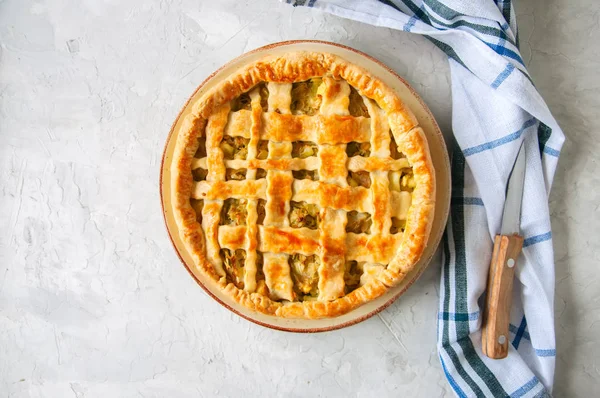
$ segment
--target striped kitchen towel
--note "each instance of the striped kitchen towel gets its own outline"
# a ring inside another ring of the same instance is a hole
[[[452,80],[452,128],[457,145],[452,154],[452,197],[450,218],[442,245],[443,257],[438,318],[438,347],[441,364],[450,385],[458,396],[529,397],[550,396],[555,366],[554,307],[554,265],[551,229],[547,199],[563,141],[564,135],[531,81],[520,54],[515,12],[510,0],[314,0],[298,1],[286,0],[291,4],[313,7],[349,19],[423,35],[448,55]],[[509,356],[502,360],[491,360],[481,353],[481,309],[492,250],[492,238],[500,229],[506,182],[522,142],[527,153],[527,166],[521,225],[521,231],[525,238],[523,252],[518,262],[511,315]]]

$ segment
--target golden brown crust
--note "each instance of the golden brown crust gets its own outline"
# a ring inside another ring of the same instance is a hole
[[[385,293],[388,288],[397,284],[413,269],[425,248],[432,224],[435,204],[435,177],[426,139],[413,114],[389,87],[366,71],[332,54],[301,52],[266,58],[248,66],[223,81],[194,104],[192,114],[186,117],[178,133],[172,171],[174,186],[172,193],[176,220],[181,236],[199,271],[213,279],[221,289],[235,301],[253,310],[281,317],[317,318],[339,316]],[[319,298],[308,301],[297,301],[285,253],[318,254],[321,260],[319,268]],[[323,77],[321,114],[311,116],[290,114],[290,96],[279,95],[291,89],[291,83],[304,81],[314,77]],[[390,234],[391,219],[396,213],[393,204],[400,203],[400,193],[389,191],[387,173],[412,167],[415,184],[403,234]],[[229,282],[218,254],[221,247],[246,249],[249,265],[245,291]],[[206,139],[206,148],[217,148],[224,135],[249,138],[248,159],[224,159],[221,150],[209,150],[205,159],[194,158],[201,139]],[[289,227],[287,218],[291,201],[315,204],[321,208],[321,226],[316,230]],[[387,266],[372,266],[372,270],[381,270],[354,291],[344,294],[344,261],[349,259]],[[247,225],[219,226],[224,198],[248,199]],[[251,110],[230,111],[230,102],[262,82],[267,82],[276,95],[269,99],[270,112],[263,113],[258,93],[251,91]],[[370,235],[343,232],[347,211],[369,212],[374,217]],[[349,84],[362,95],[371,117],[353,117],[348,114]],[[292,141],[307,141],[319,145],[319,155],[303,159],[291,157]],[[347,158],[344,149],[346,143],[371,141],[371,156]],[[348,186],[345,174],[349,171],[369,171],[371,182],[370,188]],[[225,181],[226,168],[248,170],[246,181]],[[319,181],[293,179],[292,170],[317,170]],[[264,272],[271,297],[260,294],[256,288],[256,274]],[[396,143],[406,158],[394,159],[389,156],[390,130]],[[269,140],[268,159],[256,159],[258,140]],[[264,225],[256,225],[258,199],[266,200]],[[198,167],[209,168],[205,181],[193,181],[191,170]],[[192,208],[189,198],[204,199],[201,217]],[[266,170],[266,178],[254,179],[258,169]],[[258,252],[265,252],[262,266],[257,263]]]

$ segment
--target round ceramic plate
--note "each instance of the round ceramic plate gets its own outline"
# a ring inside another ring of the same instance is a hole
[[[359,51],[339,44],[317,41],[289,41],[269,45],[242,55],[225,65],[210,76],[201,84],[190,98],[179,114],[173,125],[165,146],[162,162],[160,181],[161,197],[165,222],[175,249],[184,265],[190,274],[207,293],[226,308],[251,321],[264,326],[281,330],[297,332],[317,332],[337,329],[358,323],[380,312],[405,292],[424,270],[430,261],[440,241],[447,219],[450,201],[450,171],[448,154],[441,132],[430,111],[413,89],[391,69],[375,59]],[[303,50],[332,53],[368,70],[395,90],[416,116],[427,137],[435,170],[437,187],[435,216],[429,241],[420,261],[401,283],[378,298],[363,305],[344,315],[334,318],[312,320],[298,319],[286,319],[255,312],[237,303],[222,293],[214,281],[198,272],[183,242],[180,238],[174,217],[171,196],[171,163],[176,140],[183,120],[191,110],[193,104],[206,92],[221,80],[240,68],[265,56]]]

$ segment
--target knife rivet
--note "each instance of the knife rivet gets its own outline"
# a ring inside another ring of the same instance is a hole
[[[514,267],[515,263],[515,260],[511,258],[510,257],[507,261],[507,266],[510,268]]]
[[[506,337],[504,335],[500,335],[498,338],[498,342],[500,345],[504,345],[506,342]]]

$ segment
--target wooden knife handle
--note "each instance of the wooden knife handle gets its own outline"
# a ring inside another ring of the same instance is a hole
[[[508,236],[499,234],[495,237],[493,253],[489,272],[485,307],[483,315],[482,332],[482,350],[485,355],[494,359],[505,358],[508,353],[510,312],[512,297],[513,278],[517,260],[523,246],[523,237],[517,234]]]

